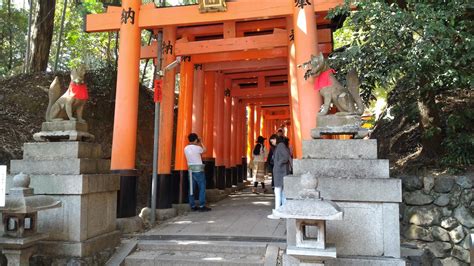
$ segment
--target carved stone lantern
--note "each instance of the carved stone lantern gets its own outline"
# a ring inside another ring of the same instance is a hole
[[[303,189],[295,199],[287,199],[284,205],[275,210],[273,214],[278,217],[287,219],[287,249],[286,254],[299,258],[322,261],[326,258],[336,258],[336,249],[334,245],[326,243],[326,220],[343,220],[343,212],[334,202],[322,199],[318,190],[316,190],[317,184],[317,178],[308,173],[301,176],[301,182]]]
[[[4,236],[0,237],[0,245],[3,249],[2,251],[8,259],[8,265],[28,265],[29,258],[35,250],[35,244],[39,241],[48,238],[47,234],[37,233],[37,211],[60,207],[62,203],[49,196],[33,195],[33,188],[29,188],[30,180],[30,176],[20,173],[13,178],[13,185],[8,196],[6,197],[5,206],[0,208],[3,217],[2,221],[4,228]]]

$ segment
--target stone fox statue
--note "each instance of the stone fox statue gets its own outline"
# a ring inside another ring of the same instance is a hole
[[[49,90],[49,102],[46,114],[46,122],[56,121],[66,120],[84,122],[86,121],[82,118],[84,106],[88,98],[88,92],[86,84],[84,83],[85,69],[81,66],[80,68],[71,70],[71,81],[67,90],[62,96],[61,93],[61,86],[58,77],[55,78],[51,84]],[[73,117],[75,113],[77,116]]]
[[[318,115],[326,115],[329,110],[331,101],[336,106],[339,112],[335,115],[349,115],[351,114],[362,115],[364,111],[364,105],[359,94],[360,83],[357,74],[352,68],[346,76],[347,88],[343,87],[340,83],[334,76],[335,71],[329,67],[321,52],[319,56],[312,56],[310,61],[306,62],[299,66],[308,69],[305,74],[305,79],[312,75],[315,79],[315,90],[319,90],[324,100],[324,102]]]

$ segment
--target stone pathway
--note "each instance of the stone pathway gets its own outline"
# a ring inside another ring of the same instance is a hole
[[[266,217],[270,214],[274,204],[274,198],[273,194],[253,194],[248,187],[243,191],[238,192],[219,202],[209,205],[213,210],[209,212],[191,212],[181,216],[168,220],[145,233],[144,238],[150,239],[154,236],[188,236],[223,237],[247,239],[263,239],[279,241],[285,241],[286,233],[286,224],[284,220],[271,220]]]
[[[286,234],[286,222],[282,220],[273,220],[267,218],[273,208],[274,200],[273,194],[253,194],[248,187],[243,191],[236,192],[220,202],[208,205],[213,209],[209,212],[191,212],[166,221],[158,225],[154,228],[138,236],[137,250],[126,258],[125,265],[270,265],[277,265],[279,248],[285,248]]]

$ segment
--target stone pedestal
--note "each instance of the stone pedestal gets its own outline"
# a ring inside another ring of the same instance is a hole
[[[28,266],[30,257],[37,251],[37,242],[48,238],[48,234],[36,234],[31,236],[20,238],[0,237],[0,243],[2,243],[2,252],[7,259],[8,266]]]
[[[377,160],[377,145],[376,140],[333,140],[315,139],[303,142],[303,159],[294,161],[294,175],[285,177],[284,181],[285,195],[288,199],[297,198],[301,190],[300,177],[302,173],[310,172],[318,177],[318,189],[321,194],[321,198],[335,202],[344,211],[344,219],[340,221],[328,221],[326,227],[326,236],[329,242],[336,244],[338,258],[324,261],[325,265],[406,265],[400,256],[399,204],[402,200],[402,185],[399,179],[390,178],[388,160]],[[302,265],[305,261],[299,258],[295,260],[287,259],[287,261],[298,261]]]
[[[7,262],[8,262],[7,266],[26,266],[30,265],[29,260],[32,255],[36,250],[36,247],[29,247],[27,248],[18,250],[14,249],[6,249],[2,250],[2,252],[5,256],[7,258]]]
[[[83,122],[64,120],[65,121],[43,122],[41,132],[35,133],[33,136],[34,140],[39,141],[57,141],[61,140],[78,141],[94,141],[94,136],[88,132],[88,127],[87,123]]]
[[[110,161],[101,159],[101,148],[99,144],[80,142],[44,142],[40,143],[24,143],[24,149],[23,160],[11,160],[11,175],[21,172],[29,174],[31,178],[31,186],[35,188],[35,195],[49,195],[62,202],[62,208],[47,210],[38,214],[38,232],[50,233],[48,240],[40,242],[38,253],[54,256],[88,257],[105,249],[113,247],[119,244],[120,238],[119,231],[116,230],[117,195],[119,188],[119,176],[109,174]],[[12,176],[7,179],[7,188],[11,187]]]
[[[346,115],[342,116],[336,115],[319,115],[317,118],[317,128],[313,129],[311,133],[311,136],[316,139],[321,138],[321,135],[328,134],[352,134],[356,138],[361,138],[365,137],[368,133],[368,129],[361,128],[361,117],[357,115]]]

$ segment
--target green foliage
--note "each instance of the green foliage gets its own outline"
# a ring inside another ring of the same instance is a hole
[[[355,68],[361,75],[361,90],[364,100],[368,102],[375,98],[376,92],[382,88],[388,92],[388,103],[394,116],[402,115],[414,122],[419,120],[420,116],[418,102],[427,103],[431,109],[443,110],[441,98],[444,94],[472,90],[474,78],[472,69],[474,56],[474,22],[472,18],[471,0],[411,0],[390,2],[404,2],[403,6],[385,1],[362,0],[350,2],[358,8],[354,11],[350,8],[348,0],[345,5],[332,10],[327,17],[334,19],[341,15],[348,16],[342,29],[335,33],[336,46],[340,48],[329,57],[330,64],[339,71],[338,75],[344,75],[348,69]],[[444,152],[443,163],[455,166],[465,166],[473,163],[473,129],[464,126],[472,123],[472,112],[468,116],[464,114],[451,115],[447,118],[442,115],[441,125],[425,128],[422,133],[424,139],[440,135],[445,136],[443,144]]]
[[[7,6],[3,4],[0,8],[0,77],[4,77],[8,75],[16,74],[21,72],[21,68],[24,62],[24,56],[26,49],[26,44],[25,37],[27,33],[27,11],[15,9],[12,5],[11,14],[9,17]],[[10,42],[9,34],[12,33],[12,42]]]
[[[86,14],[95,13],[102,13],[104,10],[102,3],[97,0],[83,0],[81,4],[77,4],[73,1],[68,1],[68,5],[66,11],[66,15],[63,39],[61,46],[60,56],[58,70],[68,70],[82,64],[94,69],[113,66],[115,61],[115,54],[114,50],[116,44],[115,33],[88,33],[84,32],[84,19]],[[56,7],[54,35],[53,36],[53,45],[50,52],[50,65],[53,65],[56,55],[56,48],[61,20],[61,16],[64,8],[64,1],[57,1]]]
[[[174,6],[189,5],[193,5],[198,3],[198,0],[165,0],[166,7],[167,6]],[[160,1],[161,0],[142,0],[142,3],[149,3],[153,2],[156,4],[154,5],[159,5]]]
[[[468,109],[461,110],[449,115],[446,120],[447,126],[447,136],[442,144],[446,151],[446,153],[442,160],[443,164],[451,168],[454,172],[474,163],[474,136],[472,133],[474,130],[474,110],[467,108]]]
[[[81,64],[85,65],[90,69],[101,69],[115,66],[117,49],[117,33],[113,32],[95,33],[88,33],[84,32],[84,19],[87,14],[96,13],[101,13],[105,11],[101,0],[84,0],[80,1],[68,0],[65,19],[64,30],[59,56],[58,71],[66,71]],[[0,5],[0,77],[21,73],[26,51],[27,41],[26,37],[27,33],[28,10],[20,9],[12,5],[11,12],[11,16],[8,15],[7,5]],[[56,60],[57,48],[61,23],[61,19],[64,6],[64,0],[57,0],[56,3],[52,45],[50,50],[48,70],[52,70]],[[166,6],[197,4],[197,0],[171,0],[166,2]],[[148,43],[149,33],[145,31],[142,34],[142,44]],[[14,32],[12,43],[10,43],[9,36],[10,31]],[[147,72],[151,72],[151,68],[149,64]],[[152,2],[151,0],[147,0],[143,2]],[[144,64],[142,60],[142,70]]]
[[[99,69],[114,66],[116,59],[117,33],[108,32],[100,33],[88,33],[84,32],[84,18],[86,14],[103,13],[104,9],[100,0],[83,0],[80,6],[69,0],[66,15],[66,24],[62,47],[60,54],[60,61],[59,70],[65,70],[70,69],[80,64],[85,64],[91,69]],[[59,32],[61,16],[64,2],[58,1],[56,6],[55,27],[55,33]],[[149,42],[150,32],[142,31],[142,43],[143,45]],[[50,64],[53,64],[56,53],[54,46],[50,54]],[[183,0],[178,4],[196,4],[197,0]],[[150,72],[152,68],[149,63],[145,80],[147,82],[150,78]],[[58,34],[54,34],[53,44],[57,43]],[[143,70],[145,61],[141,61],[141,69]],[[167,6],[171,6],[175,1],[172,3],[167,2]]]
[[[116,33],[88,33],[84,32],[84,18],[86,14],[95,13],[100,13],[104,11],[103,4],[98,0],[82,0],[80,4],[73,0],[68,0],[68,4],[66,12],[65,24],[60,53],[58,69],[64,71],[72,68],[80,64],[84,64],[93,69],[114,66],[116,58],[115,53],[116,41]],[[28,15],[29,10],[19,9],[13,6],[11,17],[8,16],[7,5],[0,5],[0,77],[21,73],[22,68],[25,56],[27,43]],[[54,28],[53,31],[53,39],[49,57],[49,65],[48,70],[51,70],[56,56],[56,49],[59,36],[59,32],[64,4],[64,0],[58,0],[56,3]],[[9,38],[9,33],[10,29],[13,33],[13,41],[10,45]],[[12,54],[13,62],[10,67],[10,53]]]
[[[435,1],[413,0],[407,0],[407,8],[402,8],[395,4],[389,4],[382,1],[370,1],[366,0],[352,2],[358,7],[357,11],[351,12],[348,6],[340,7],[334,10],[329,14],[330,19],[342,14],[350,14],[343,31],[351,30],[354,36],[349,36],[348,31],[337,35],[346,45],[344,50],[334,54],[330,59],[332,64],[346,70],[354,66],[359,73],[363,73],[363,81],[362,86],[365,98],[369,98],[377,84],[387,88],[397,86],[395,93],[403,93],[410,99],[416,100],[423,96],[427,91],[433,91],[437,94],[446,90],[472,87],[473,76],[472,67],[474,41],[473,34],[474,23],[465,16],[469,0]]]
[[[353,26],[350,22],[350,19],[346,19],[343,24],[343,27],[342,27],[333,33],[334,49],[336,50],[350,44],[354,41],[354,30]],[[339,8],[337,9],[343,8],[346,6],[341,6],[336,8]],[[339,13],[345,13],[341,11],[343,10],[339,11],[337,12]],[[336,12],[335,10],[332,12]]]
[[[175,1],[171,3],[167,4],[170,5],[190,5],[197,4],[198,2],[198,0],[181,0],[179,1]],[[169,2],[171,1],[166,1]],[[178,2],[177,4],[175,3]]]

